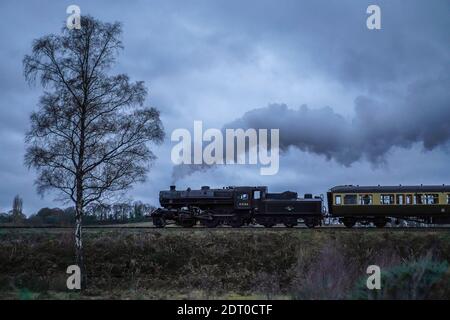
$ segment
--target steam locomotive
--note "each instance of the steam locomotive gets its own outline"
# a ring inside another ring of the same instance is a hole
[[[288,227],[293,227],[301,221],[311,228],[320,225],[323,217],[323,199],[319,197],[314,197],[310,194],[306,194],[303,198],[299,198],[296,192],[269,193],[266,186],[247,187],[243,186],[218,189],[212,189],[205,185],[199,190],[188,190],[178,191],[175,186],[171,186],[169,191],[161,191],[159,197],[161,207],[152,213],[153,224],[158,227],[164,227],[168,221],[172,221],[184,227],[191,227],[199,222],[205,226],[212,228],[222,224],[229,225],[236,228],[253,223],[262,225],[268,228],[281,223]]]
[[[334,218],[350,228],[357,223],[365,225],[372,224],[379,228],[383,227],[388,223],[398,223],[402,220],[429,224],[450,224],[450,186],[402,186],[390,187],[382,186],[372,187],[348,186],[332,187],[327,194],[328,213],[325,207],[323,196],[315,196],[307,194],[300,198],[296,192],[289,191],[278,193],[269,193],[267,186],[245,186],[227,187],[220,189],[212,189],[205,185],[199,190],[176,190],[176,186],[171,186],[170,190],[160,191],[159,198],[161,207],[152,212],[151,216],[154,226],[163,227],[171,222],[184,227],[192,227],[199,223],[209,228],[225,225],[238,228],[244,225],[257,224],[270,228],[279,223],[290,228],[302,223],[311,228],[322,225],[325,218]]]

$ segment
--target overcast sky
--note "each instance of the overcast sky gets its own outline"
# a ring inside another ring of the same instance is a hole
[[[25,54],[30,53],[32,40],[50,33],[58,33],[67,16],[66,7],[71,4],[79,5],[83,14],[89,14],[106,22],[122,21],[124,48],[112,73],[126,72],[132,80],[144,80],[149,90],[147,104],[160,109],[167,136],[166,142],[160,147],[152,147],[158,157],[149,174],[147,182],[137,186],[128,194],[131,199],[157,204],[158,192],[172,183],[172,173],[170,133],[177,128],[193,129],[193,120],[202,120],[206,128],[221,128],[229,126],[264,128],[279,127],[282,148],[279,173],[274,176],[261,176],[258,166],[220,166],[213,169],[196,172],[177,181],[177,187],[244,185],[268,185],[272,191],[294,190],[303,193],[324,193],[332,186],[343,184],[450,184],[450,0],[419,1],[333,1],[265,0],[249,1],[215,0],[193,1],[1,1],[0,5],[0,93],[0,212],[9,211],[14,194],[23,196],[25,213],[30,215],[42,207],[60,206],[50,194],[42,198],[37,195],[33,182],[36,174],[23,165],[24,135],[29,126],[29,115],[36,107],[43,88],[28,85],[23,78],[22,60]],[[381,9],[381,30],[368,30],[366,26],[368,4],[378,4]]]

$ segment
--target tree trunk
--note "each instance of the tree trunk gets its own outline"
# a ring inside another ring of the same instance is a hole
[[[83,178],[84,174],[83,170],[84,164],[85,140],[85,115],[86,109],[84,103],[82,107],[82,112],[80,122],[80,142],[78,160],[78,164],[76,172],[76,215],[75,238],[76,256],[76,260],[81,272],[81,290],[85,289],[87,280],[86,270],[84,260],[82,238],[82,220],[84,213],[84,191]],[[85,94],[85,101],[86,99],[86,92]]]
[[[81,288],[82,290],[86,288],[86,282],[87,278],[84,260],[83,250],[82,233],[82,225],[83,209],[80,201],[78,201],[76,206],[75,229],[75,242],[76,264],[80,268],[81,276]]]

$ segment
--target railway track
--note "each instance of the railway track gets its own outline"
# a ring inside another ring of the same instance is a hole
[[[152,226],[133,226],[129,225],[125,226],[121,225],[113,226],[110,225],[106,226],[84,226],[84,230],[150,230],[166,232],[177,231],[187,232],[198,231],[210,231],[214,232],[227,231],[254,231],[258,232],[267,231],[289,231],[293,232],[298,231],[305,231],[307,230],[312,232],[319,231],[334,231],[351,232],[355,231],[374,232],[397,232],[402,231],[415,232],[450,231],[450,226],[426,227],[387,227],[383,228],[367,227],[361,227],[347,228],[343,226],[323,226],[312,229],[302,226],[298,226],[291,228],[280,226],[275,226],[271,228],[267,228],[260,226],[247,226],[239,228],[225,227],[209,228],[201,226],[198,226],[187,228],[176,226],[170,226],[163,228],[159,228]],[[0,230],[69,230],[74,229],[74,227],[68,226],[0,226]]]

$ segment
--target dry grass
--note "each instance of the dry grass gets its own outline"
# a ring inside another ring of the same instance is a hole
[[[288,231],[264,231],[224,229],[220,231],[210,231],[203,229],[192,231],[160,230],[142,230],[122,231],[90,230],[85,233],[85,252],[88,274],[88,288],[83,295],[67,291],[65,286],[67,266],[74,263],[73,239],[70,230],[53,230],[46,232],[37,230],[23,231],[0,231],[0,298],[43,299],[47,298],[160,299],[176,299],[255,298],[276,299],[285,298],[308,299],[326,299],[365,298],[354,293],[362,279],[366,276],[365,271],[368,265],[377,264],[385,271],[428,257],[438,263],[450,261],[450,234],[444,231],[424,232],[383,232],[302,230]],[[448,276],[443,275],[426,290],[434,292],[420,297],[450,298]]]

